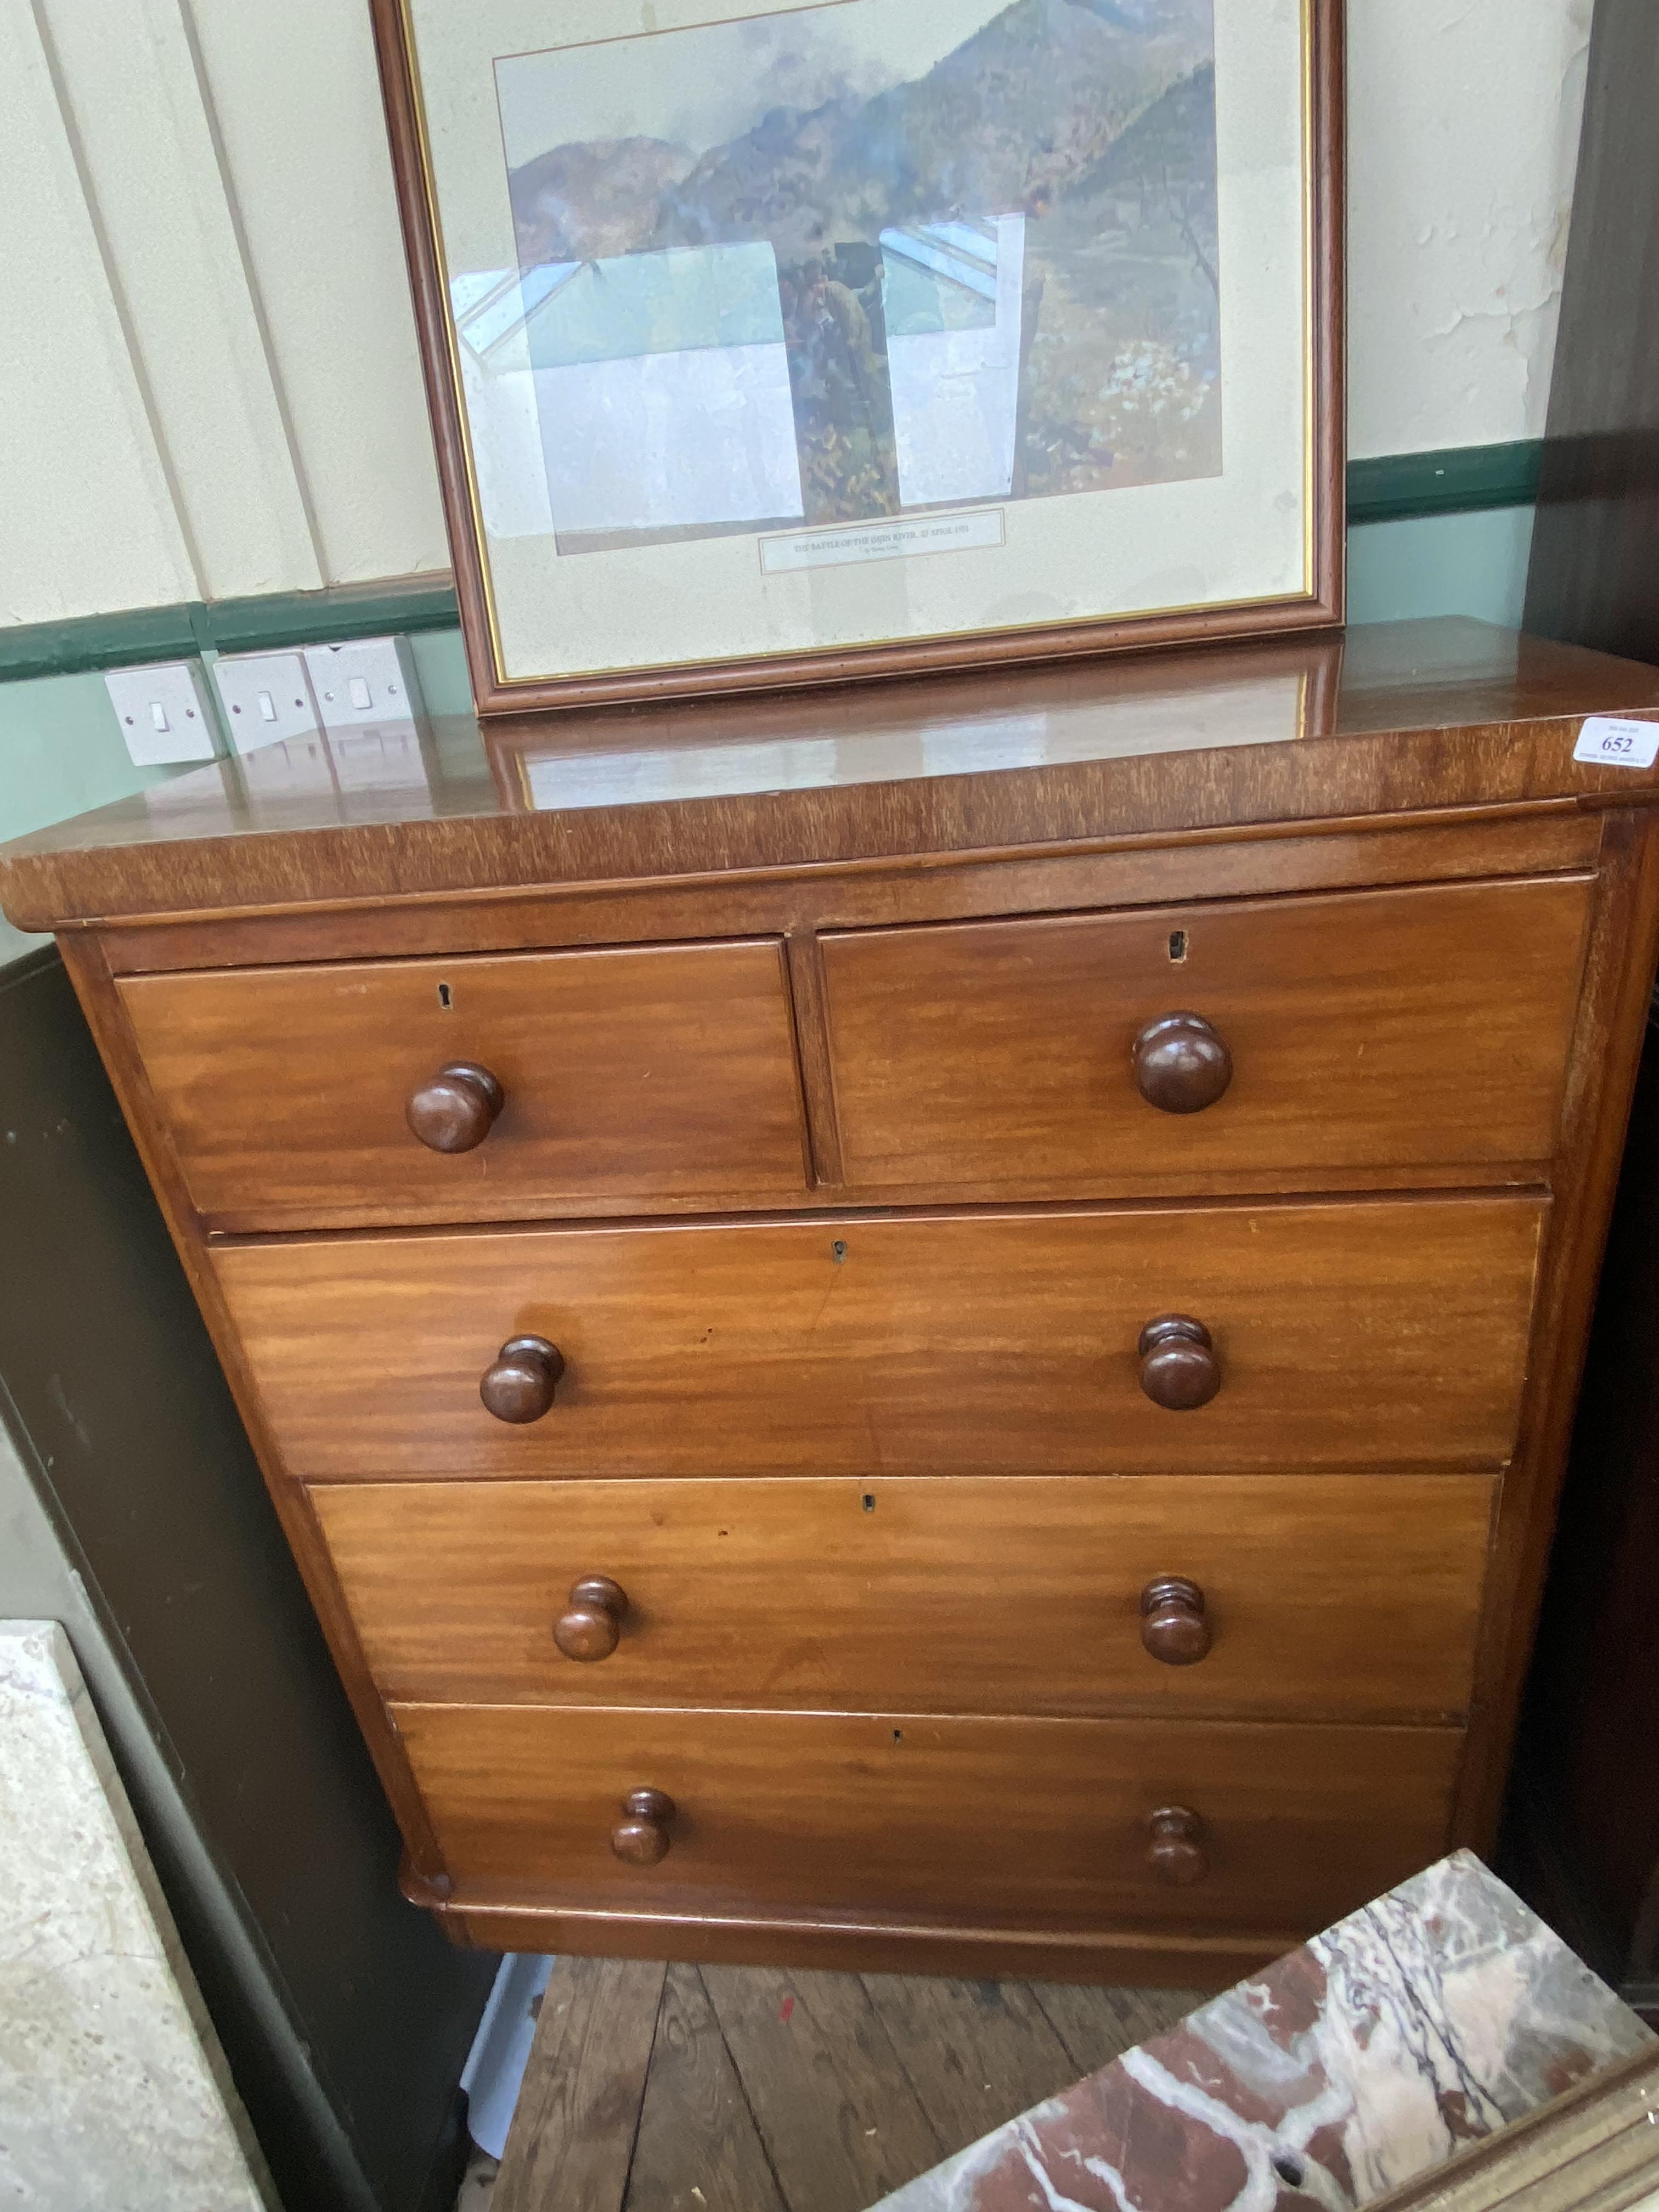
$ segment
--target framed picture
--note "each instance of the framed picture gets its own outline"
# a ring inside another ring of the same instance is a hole
[[[1343,617],[1341,0],[371,0],[474,694],[483,714],[787,685],[1337,626]]]

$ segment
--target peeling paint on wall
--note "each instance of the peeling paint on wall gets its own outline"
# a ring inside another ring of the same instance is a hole
[[[1583,109],[1593,0],[1349,0],[1351,450],[1357,457],[1538,436],[1544,428]]]

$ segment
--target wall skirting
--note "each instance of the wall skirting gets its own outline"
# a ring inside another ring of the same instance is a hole
[[[292,592],[137,609],[0,629],[0,680],[40,677],[189,656],[208,651],[235,653],[329,642],[383,630],[403,632],[453,626],[459,619],[449,574],[434,573]],[[1541,440],[1355,460],[1346,471],[1350,526],[1532,504],[1536,496],[1543,450]]]

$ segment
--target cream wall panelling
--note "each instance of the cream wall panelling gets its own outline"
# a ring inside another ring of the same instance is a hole
[[[15,623],[55,619],[127,605],[173,602],[198,595],[198,583],[178,524],[156,438],[111,287],[29,0],[0,0],[0,143],[5,149],[0,207],[0,620]]]
[[[295,590],[447,566],[364,0],[0,0],[0,106],[16,175],[0,229],[0,394],[9,407],[0,524],[0,620],[38,622],[187,599]],[[1574,170],[1591,0],[1350,0],[1352,450],[1357,457],[1522,439],[1541,432]],[[40,46],[55,58],[59,101]]]
[[[252,5],[249,0],[192,0],[192,9],[229,178],[241,212],[252,267],[266,308],[276,365],[289,400],[331,583],[367,580],[449,566],[366,0],[281,0],[281,5]]]
[[[33,0],[46,44],[55,55],[66,125],[77,141],[106,247],[112,282],[125,307],[140,374],[148,384],[171,470],[179,517],[209,598],[320,586],[325,580],[307,510],[304,477],[291,441],[232,200],[228,196],[185,0]],[[258,38],[267,10],[247,10],[248,30]]]

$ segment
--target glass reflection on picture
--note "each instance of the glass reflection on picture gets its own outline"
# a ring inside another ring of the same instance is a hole
[[[901,504],[910,507],[1009,496],[1013,487],[1021,358],[1024,216],[1017,214],[976,223],[956,222],[881,233],[883,275],[896,456]]]
[[[835,0],[765,15],[505,57],[495,64],[519,269],[464,273],[451,282],[471,406],[489,422],[493,471],[481,486],[493,528],[551,532],[562,554],[729,533],[820,527],[980,501],[1025,500],[1219,475],[1223,463],[1213,0]]]

